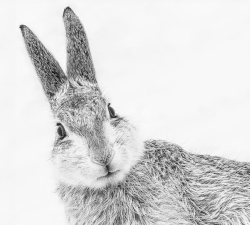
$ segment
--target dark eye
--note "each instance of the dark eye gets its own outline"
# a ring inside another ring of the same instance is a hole
[[[115,110],[110,106],[110,102],[108,105],[108,107],[109,113],[111,118],[116,118],[117,117],[115,113]]]
[[[59,137],[61,140],[65,138],[66,137],[66,133],[65,129],[61,123],[57,123],[57,132],[59,136]]]

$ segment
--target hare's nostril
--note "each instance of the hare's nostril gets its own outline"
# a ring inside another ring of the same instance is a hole
[[[110,164],[106,165],[106,168],[109,173],[110,171],[110,165],[108,165]]]
[[[98,165],[102,166],[106,166],[106,164],[103,160],[97,159],[99,160],[93,159],[91,159],[91,162]]]
[[[110,154],[106,159],[106,165],[109,165],[112,161],[114,157],[114,152],[110,153]]]

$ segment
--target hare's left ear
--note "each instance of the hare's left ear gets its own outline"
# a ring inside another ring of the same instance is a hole
[[[87,37],[82,24],[71,8],[67,7],[64,11],[63,16],[66,32],[67,40],[67,74],[69,78],[77,82],[77,81],[82,80],[87,81],[92,83],[96,83],[95,72],[92,60],[88,42]]]
[[[50,103],[53,99],[53,97],[60,89],[67,79],[63,71],[57,62],[52,55],[43,45],[35,35],[27,26],[21,24],[20,28],[22,32],[27,49],[31,59],[35,67],[37,73],[40,78],[43,88],[48,99]]]

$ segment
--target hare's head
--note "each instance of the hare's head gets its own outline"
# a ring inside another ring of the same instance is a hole
[[[20,27],[30,56],[34,64],[49,102],[56,121],[56,138],[52,155],[53,162],[60,182],[66,183],[72,185],[80,185],[92,188],[100,188],[110,185],[114,185],[123,180],[130,169],[137,162],[141,155],[143,150],[141,143],[138,139],[134,127],[129,124],[127,120],[119,116],[102,94],[96,81],[94,68],[92,62],[87,39],[82,24],[72,10],[68,7],[64,11],[63,17],[66,30],[67,40],[67,77],[64,73],[57,62],[28,27],[21,25]]]

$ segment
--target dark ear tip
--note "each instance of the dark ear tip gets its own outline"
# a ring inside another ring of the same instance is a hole
[[[66,17],[64,16],[68,13],[74,13],[72,9],[68,6],[68,7],[65,8],[63,13],[63,17]]]
[[[25,25],[21,25],[18,27],[22,30],[23,30],[28,27]]]
[[[24,35],[26,30],[28,30],[28,27],[25,25],[20,25],[19,28],[20,28],[23,35]]]

